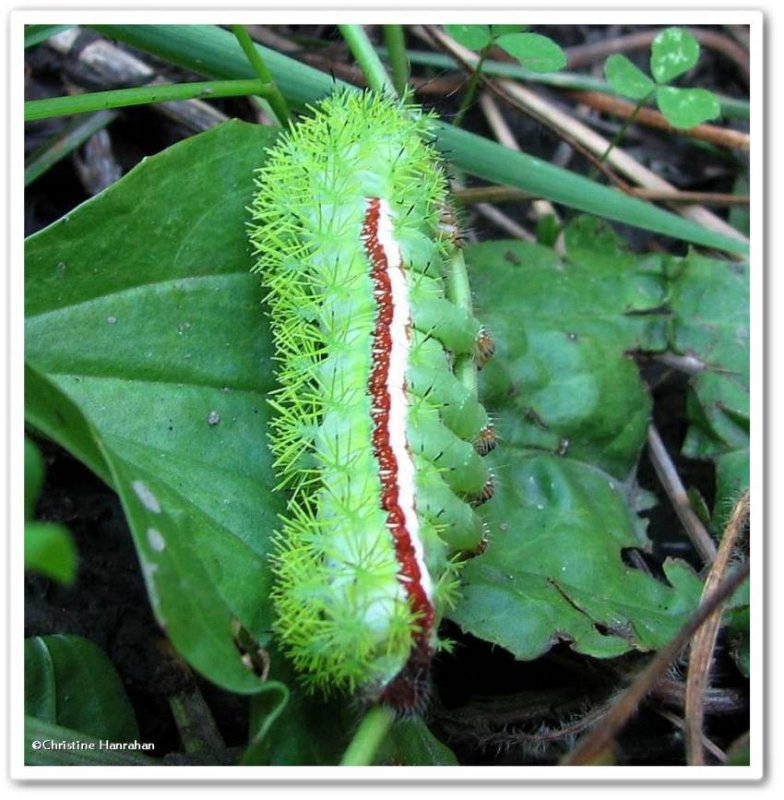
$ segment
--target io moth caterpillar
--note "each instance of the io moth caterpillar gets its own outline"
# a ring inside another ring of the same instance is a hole
[[[405,712],[417,708],[423,699],[430,660],[439,646],[438,623],[456,598],[460,558],[481,549],[485,530],[473,507],[492,495],[491,475],[481,457],[495,446],[494,429],[476,395],[453,374],[454,357],[472,354],[480,363],[493,352],[489,337],[471,312],[447,300],[444,281],[459,238],[441,163],[428,140],[432,121],[417,108],[373,93],[341,92],[311,109],[312,115],[281,136],[256,174],[250,238],[265,287],[278,364],[270,438],[277,472],[291,496],[282,529],[275,534],[273,562],[277,636],[310,687],[356,691]]]

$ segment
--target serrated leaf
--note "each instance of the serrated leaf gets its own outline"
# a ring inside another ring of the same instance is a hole
[[[642,100],[652,93],[655,88],[654,82],[626,57],[620,54],[614,54],[609,56],[604,65],[604,76],[617,93],[635,100]]]
[[[243,665],[232,638],[235,619],[260,642],[268,641],[271,621],[266,546],[283,504],[272,491],[274,483],[266,444],[267,394],[272,385],[272,347],[261,310],[259,281],[248,273],[250,263],[245,227],[253,171],[260,164],[271,133],[257,126],[231,122],[148,159],[111,188],[29,240],[26,247],[26,352],[33,381],[26,388],[27,416],[115,487],[124,502],[156,615],[181,653],[212,681],[233,691],[257,692],[260,680]]]
[[[545,73],[560,70],[566,65],[568,59],[561,47],[548,37],[533,33],[508,33],[500,36],[496,39],[495,44],[517,59],[522,66],[534,72]]]
[[[444,25],[445,31],[460,44],[472,50],[480,50],[485,47],[492,41],[492,37],[489,25]]]
[[[687,405],[689,426],[682,450],[687,456],[698,458],[716,458],[717,482],[713,518],[716,533],[721,532],[734,502],[749,485],[749,414],[750,390],[749,267],[747,263],[725,262],[690,253],[686,258],[670,264],[669,305],[672,311],[670,346],[675,353],[696,356],[706,367],[691,379]]]
[[[669,305],[672,310],[671,347],[674,352],[696,356],[706,367],[691,380],[692,393],[688,409],[691,424],[684,447],[686,455],[703,458],[748,447],[749,411],[749,348],[750,344],[748,264],[715,260],[692,253],[686,258],[672,263],[669,295]]]
[[[676,128],[689,129],[709,120],[719,118],[721,111],[719,103],[714,93],[704,89],[684,89],[672,87],[658,87],[656,91],[657,105],[668,122]]]
[[[685,29],[678,27],[670,27],[657,34],[652,43],[650,64],[653,77],[660,84],[668,83],[689,70],[696,64],[699,58],[700,47],[696,39]]]
[[[53,635],[26,639],[25,644],[25,713],[41,720],[115,742],[129,742],[138,738],[139,733],[134,712],[121,681],[108,657],[95,644],[77,635]]]
[[[666,342],[665,315],[646,313],[663,305],[664,291],[659,256],[640,257],[624,252],[609,228],[585,217],[569,226],[566,234],[567,258],[561,259],[550,249],[526,243],[492,242],[465,249],[479,313],[496,340],[497,354],[481,372],[483,399],[494,416],[503,444],[546,448],[597,465],[622,480],[629,474],[643,445],[651,402],[626,351],[639,347],[663,349]]]
[[[481,508],[488,529],[489,545],[485,553],[467,562],[462,573],[463,597],[449,616],[469,633],[506,648],[520,659],[534,659],[560,640],[570,641],[574,650],[597,657],[614,657],[628,650],[657,648],[669,641],[694,608],[697,599],[625,565],[620,555],[623,548],[640,546],[634,517],[625,502],[617,482],[599,469],[567,459],[505,446],[502,457],[496,457],[498,486],[493,502]]]

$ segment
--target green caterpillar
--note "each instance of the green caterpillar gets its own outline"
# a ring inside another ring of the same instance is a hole
[[[485,530],[473,507],[493,494],[491,476],[481,457],[495,445],[494,429],[479,399],[453,374],[454,357],[470,355],[481,361],[492,350],[488,336],[471,312],[447,300],[444,280],[458,243],[441,162],[430,143],[432,119],[414,106],[375,94],[344,91],[311,108],[312,116],[282,135],[257,173],[251,228],[256,270],[262,274],[277,353],[279,386],[272,400],[276,415],[269,434],[277,472],[290,494],[284,527],[276,534],[274,553],[276,634],[311,688],[354,690],[406,712],[422,705],[431,657],[440,646],[437,625],[457,597],[459,559],[482,548]]]

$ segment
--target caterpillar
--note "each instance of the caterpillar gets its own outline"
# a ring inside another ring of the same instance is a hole
[[[489,335],[469,310],[449,301],[444,287],[450,260],[460,246],[443,166],[432,144],[432,118],[411,104],[370,92],[342,91],[309,109],[311,115],[280,136],[256,174],[249,227],[255,270],[261,274],[276,352],[278,386],[271,401],[275,414],[269,432],[276,473],[289,494],[286,514],[273,545],[275,633],[309,688],[355,692],[405,713],[420,708],[427,695],[429,665],[436,650],[449,644],[438,637],[438,623],[457,598],[461,559],[483,548],[484,528],[474,506],[492,496],[492,478],[483,457],[495,444],[495,431],[483,405],[452,371],[456,357],[474,357],[479,365],[493,352]]]

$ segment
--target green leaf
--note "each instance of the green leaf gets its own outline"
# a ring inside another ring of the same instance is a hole
[[[689,70],[696,64],[699,58],[700,47],[696,39],[685,29],[678,27],[670,27],[660,32],[654,39],[652,44],[650,64],[653,77],[660,84],[668,83]]]
[[[715,95],[710,91],[703,89],[684,89],[672,87],[659,87],[656,91],[657,105],[668,122],[676,128],[690,129],[708,120],[719,118],[720,113],[720,105]]]
[[[359,719],[362,710],[360,705],[347,702],[345,697],[329,698],[308,694],[295,674],[290,664],[273,645],[269,649],[271,682],[277,689],[273,692],[260,693],[251,698],[250,745],[241,762],[248,765],[286,766],[298,765],[319,766],[333,766],[339,763]]]
[[[40,452],[33,442],[25,437],[24,450],[24,460],[25,480],[24,495],[25,520],[30,519],[33,515],[35,504],[42,487],[44,478],[44,463]]]
[[[749,318],[749,264],[716,260],[690,253],[688,257],[671,264],[669,303],[672,313],[670,337],[672,351],[695,356],[706,365],[691,381],[693,392],[689,409],[691,424],[683,450],[689,456],[703,458],[749,447],[749,353],[750,341]]]
[[[31,716],[24,716],[24,741],[25,765],[30,766],[159,766],[160,762],[139,752],[133,747],[119,750],[107,749],[105,740],[97,737],[92,737],[71,729],[39,720]],[[66,743],[70,746],[66,749],[54,749],[42,746],[43,742]],[[139,751],[144,743],[139,743]]]
[[[109,659],[96,645],[84,638],[73,635],[42,636],[25,640],[25,713],[46,722],[60,725],[95,737],[117,742],[129,742],[138,739],[139,733],[134,712],[121,681]]]
[[[420,715],[412,718],[402,719],[394,724],[387,739],[377,755],[375,764],[394,766],[458,766],[457,758],[452,751],[432,734]]]
[[[254,169],[260,165],[271,133],[259,127],[233,121],[148,159],[111,188],[28,241],[26,251],[26,352],[34,379],[26,397],[28,418],[83,460],[118,491],[127,513],[155,614],[182,655],[211,680],[236,692],[258,692],[260,680],[244,666],[232,639],[236,620],[259,642],[268,641],[271,621],[267,544],[282,505],[276,494],[266,442],[267,393],[272,386],[272,348],[260,305],[259,281],[248,273],[250,262],[244,225]]]
[[[251,702],[251,713],[249,742],[241,761],[241,765],[263,765],[267,763],[267,757],[268,745],[267,736],[271,727],[288,705],[290,694],[287,686],[279,681],[269,680],[264,683],[263,690],[254,696]]]
[[[530,26],[526,25],[510,24],[506,25],[502,24],[497,25],[495,24],[489,25],[492,36],[498,36],[509,33],[513,33],[525,31]]]
[[[36,500],[43,484],[44,474],[44,464],[39,450],[29,439],[25,438],[25,508],[24,553],[25,569],[33,571],[65,584],[72,583],[76,575],[77,561],[76,549],[69,531],[61,525],[31,521]]]
[[[77,552],[70,533],[64,526],[50,523],[26,522],[24,533],[24,552],[25,570],[33,571],[64,584],[71,584],[76,577],[77,565]]]
[[[486,25],[445,25],[444,28],[446,32],[460,44],[472,50],[480,50],[489,44],[492,40],[490,26]]]
[[[507,33],[498,37],[495,42],[498,46],[517,59],[522,66],[534,72],[544,73],[557,71],[565,67],[568,59],[561,47],[548,37],[533,33]]]
[[[536,239],[537,243],[546,247],[553,248],[561,232],[561,225],[557,217],[554,213],[549,213],[544,216],[539,218],[536,225]]]
[[[691,379],[687,408],[689,426],[683,448],[684,454],[696,458],[715,458],[717,471],[716,500],[713,513],[715,530],[719,533],[723,530],[732,506],[749,483],[750,326],[749,313],[749,267],[747,263],[725,262],[690,253],[688,257],[670,264],[669,305],[672,311],[670,347],[675,353],[696,356],[706,367]]]
[[[636,100],[642,100],[652,93],[655,88],[654,82],[626,57],[620,54],[613,54],[605,61],[604,70],[605,77],[615,91],[624,96]]]
[[[696,599],[691,593],[685,594],[623,564],[621,549],[641,546],[634,515],[628,507],[619,484],[597,468],[568,459],[505,446],[502,454],[494,458],[498,489],[492,503],[482,506],[482,515],[488,528],[489,545],[485,553],[467,562],[462,572],[462,598],[450,616],[467,632],[508,649],[517,659],[534,659],[560,640],[568,640],[576,651],[597,657],[613,657],[632,649],[657,649],[670,640],[695,606]]]
[[[88,466],[103,480],[110,483],[109,468],[100,449],[100,440],[97,433],[87,420],[78,406],[73,402],[51,381],[26,361],[24,375],[25,419],[49,438],[57,442]]]
[[[481,372],[482,395],[495,419],[502,443],[523,447],[540,447],[597,465],[622,480],[635,465],[645,439],[651,403],[634,364],[625,353],[635,348],[664,349],[666,342],[666,316],[653,312],[663,304],[664,291],[661,261],[658,256],[637,256],[624,252],[608,225],[583,217],[569,226],[566,233],[567,257],[561,260],[553,251],[537,245],[515,242],[492,242],[465,249],[480,316],[494,336],[498,353]]]

